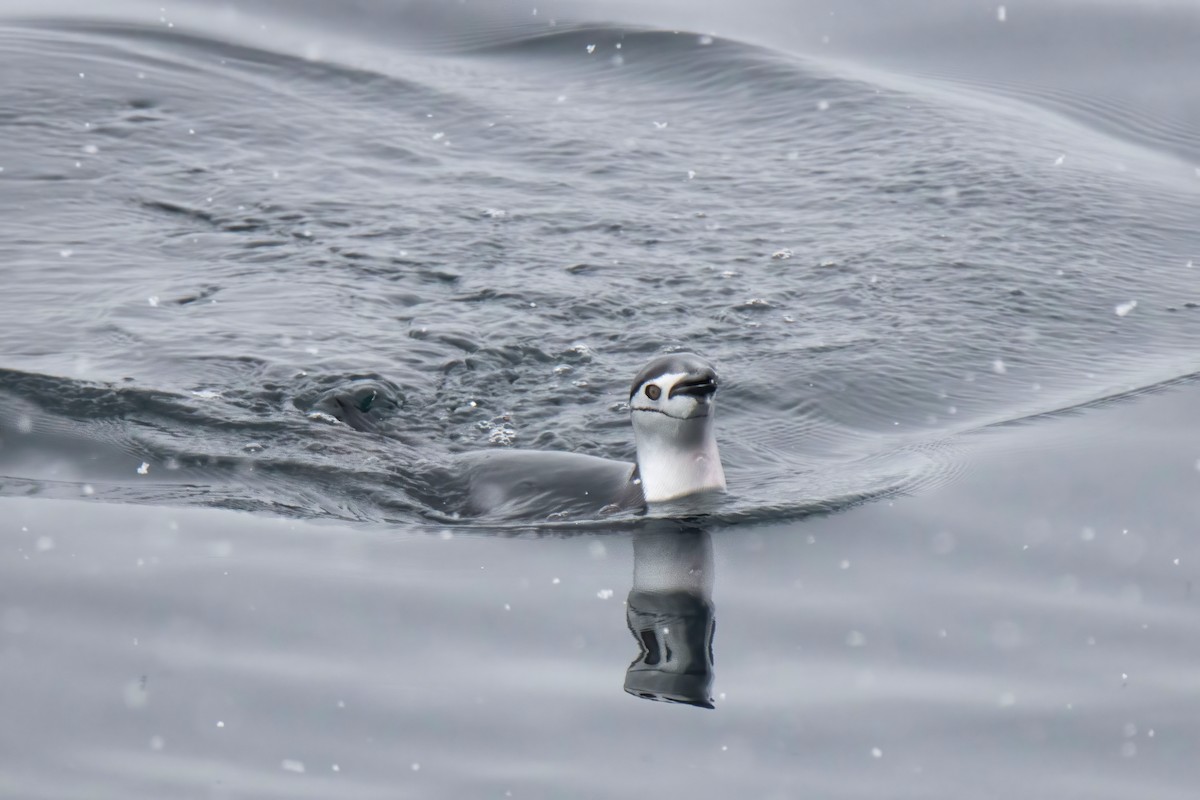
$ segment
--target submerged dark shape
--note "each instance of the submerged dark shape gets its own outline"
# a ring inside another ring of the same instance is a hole
[[[359,431],[378,432],[383,429],[401,406],[402,396],[398,387],[377,376],[366,376],[347,383],[341,383],[325,390],[311,402],[311,410],[326,414]]]

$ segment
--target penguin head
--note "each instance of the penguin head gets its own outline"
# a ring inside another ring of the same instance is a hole
[[[715,370],[706,360],[692,354],[678,353],[657,357],[646,365],[633,380],[629,404],[637,446],[638,473],[644,498],[649,503],[663,502],[699,493],[725,490],[726,484],[715,437],[714,400],[718,382]]]
[[[677,421],[696,420],[710,416],[718,383],[716,372],[711,364],[697,356],[686,353],[676,353],[658,357],[649,362],[633,380],[629,404],[637,426],[640,414],[661,415]],[[644,422],[652,425],[652,420],[647,417]]]

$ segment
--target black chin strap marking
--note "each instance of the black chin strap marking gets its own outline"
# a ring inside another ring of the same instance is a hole
[[[638,411],[658,413],[680,421],[686,421],[707,418],[708,414],[697,415],[692,417],[679,417],[668,413],[659,409],[636,407],[632,407],[632,411]]]

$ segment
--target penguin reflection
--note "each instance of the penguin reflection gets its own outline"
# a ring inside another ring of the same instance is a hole
[[[627,604],[627,623],[641,651],[628,668],[624,685],[627,692],[641,698],[712,708],[714,609],[711,597],[713,580],[713,561],[711,537],[707,531],[691,529],[637,533],[634,537],[634,577]]]

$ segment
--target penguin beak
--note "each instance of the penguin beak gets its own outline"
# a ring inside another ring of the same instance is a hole
[[[710,398],[715,392],[717,388],[716,376],[711,373],[705,373],[693,376],[688,376],[680,380],[670,389],[668,397],[672,398],[678,395],[684,395],[702,399]]]

